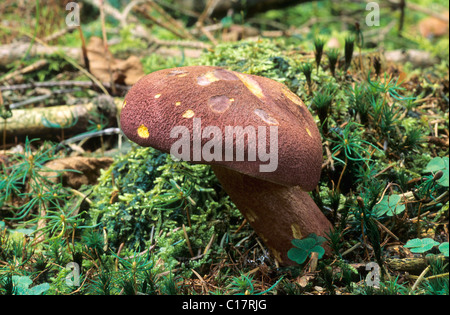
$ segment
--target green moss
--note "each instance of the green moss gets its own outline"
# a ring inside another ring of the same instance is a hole
[[[155,244],[154,253],[171,267],[179,262],[188,261],[191,256],[182,227],[184,224],[193,254],[203,253],[213,235],[215,241],[210,250],[216,252],[220,250],[218,240],[241,224],[242,218],[239,212],[222,189],[210,167],[205,165],[196,165],[173,161],[170,156],[151,148],[134,148],[128,154],[117,159],[111,167],[103,173],[93,193],[94,201],[90,211],[92,218],[92,224],[98,224],[106,229],[109,245],[114,252],[122,243],[127,247],[142,251]],[[204,262],[205,256],[199,261]]]

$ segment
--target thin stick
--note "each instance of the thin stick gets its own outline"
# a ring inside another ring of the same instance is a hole
[[[43,82],[37,82],[22,84],[11,85],[5,86],[0,86],[0,91],[4,91],[11,90],[11,91],[20,90],[33,89],[37,87],[66,87],[71,86],[85,88],[91,88],[97,85],[96,83],[91,81],[47,81]],[[126,91],[130,89],[130,87],[125,85],[120,85],[116,84],[116,88],[120,88],[121,90]],[[101,84],[103,84],[106,88],[110,88],[110,83],[105,82]],[[67,93],[67,91],[64,92]]]
[[[206,255],[208,252],[214,240],[215,236],[215,234],[213,234],[205,249],[203,253],[203,255]]]
[[[448,272],[446,273],[435,275],[425,278],[425,280],[429,280],[445,277],[449,277],[449,273]]]
[[[21,74],[24,74],[32,72],[37,70],[47,65],[48,63],[48,61],[44,59],[41,59],[28,66],[10,73],[1,78],[0,82],[1,81],[6,81],[12,78],[16,77]]]
[[[116,92],[116,91],[112,73],[111,66],[111,57],[109,53],[107,39],[106,29],[105,25],[104,4],[104,0],[100,0],[100,14],[101,18],[102,32],[104,48],[104,52],[106,57],[109,75],[110,77],[110,81],[112,92],[115,96]]]
[[[205,293],[209,292],[208,291],[208,289],[206,281],[193,269],[190,270],[197,276],[197,278],[201,281],[202,285],[202,291]]]
[[[398,241],[400,240],[396,235],[392,233],[389,229],[377,220],[375,219],[373,219],[377,225],[391,236],[397,240]]]
[[[212,14],[220,0],[209,0],[204,10],[200,16],[197,22],[198,25],[203,26],[205,20],[210,17],[211,13]]]
[[[184,224],[182,224],[182,226],[184,234],[188,247],[189,251],[191,255],[191,257],[194,257],[194,254],[192,249],[191,246],[188,236],[186,229]]]
[[[423,271],[417,279],[414,284],[412,288],[411,289],[411,295],[412,293],[417,287],[423,279],[426,274],[430,268],[430,266],[427,267],[427,268],[423,270]]]
[[[87,50],[86,43],[83,32],[82,31],[81,25],[77,27],[79,31],[80,38],[82,43],[82,53],[85,66],[88,72],[90,72],[90,65],[89,60],[87,54]]]
[[[117,257],[119,257],[120,254],[125,244],[123,243],[121,243],[117,252]],[[115,270],[117,273],[118,269],[118,258],[117,259],[116,257],[115,264]]]
[[[339,192],[341,181],[343,177],[343,175],[347,167],[348,161],[347,155],[345,159],[345,164],[338,181],[338,183],[336,187],[336,191],[338,191]]]
[[[5,116],[4,121],[3,138],[3,149],[5,155],[6,153],[6,138],[7,120]],[[4,102],[1,91],[0,92],[0,108],[3,108],[4,106]],[[6,111],[6,108],[5,109]]]
[[[361,246],[361,242],[359,242],[347,250],[342,253],[341,255],[342,257],[346,255],[355,250]]]
[[[243,222],[241,224],[238,228],[233,234],[237,234],[246,224],[247,223],[247,219],[244,218]]]

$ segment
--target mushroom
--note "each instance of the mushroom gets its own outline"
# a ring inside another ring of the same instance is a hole
[[[145,76],[132,87],[126,96],[121,113],[120,121],[123,132],[130,140],[142,146],[150,146],[188,162],[210,164],[219,181],[237,207],[280,264],[289,265],[295,263],[288,259],[287,252],[292,247],[291,240],[307,237],[311,232],[324,237],[333,227],[306,191],[314,190],[319,181],[323,156],[320,134],[312,116],[302,101],[284,85],[268,78],[240,73],[210,66],[190,66],[157,71]]]

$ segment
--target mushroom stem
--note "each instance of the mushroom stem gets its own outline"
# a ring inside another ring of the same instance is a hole
[[[293,247],[291,240],[300,239],[314,233],[319,236],[325,236],[332,228],[331,224],[312,199],[307,192],[303,191],[297,186],[288,187],[251,177],[214,164],[212,168],[223,187],[237,207],[247,220],[258,235],[265,243],[279,263],[284,266],[296,264],[287,257],[287,251]],[[324,249],[329,250],[327,245]]]

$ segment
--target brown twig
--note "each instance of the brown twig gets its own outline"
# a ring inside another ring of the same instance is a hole
[[[141,14],[147,19],[151,21],[161,27],[166,29],[178,37],[184,39],[188,39],[192,40],[194,39],[192,35],[188,33],[176,23],[175,25],[171,24],[171,23],[161,19],[156,18],[152,16],[148,13],[146,9],[139,7],[134,7],[133,10],[140,13]],[[151,8],[154,9],[157,7],[153,5]]]
[[[339,192],[341,181],[343,177],[343,175],[347,167],[348,161],[347,155],[345,159],[345,164],[340,175],[336,188],[336,191]]]
[[[115,83],[114,83],[112,71],[111,66],[111,57],[108,50],[107,36],[106,31],[105,23],[104,4],[104,0],[100,0],[100,13],[102,29],[103,42],[104,46],[104,52],[106,57],[109,75],[110,77],[110,82],[112,90],[113,95],[116,95]]]
[[[210,17],[220,0],[209,0],[204,10],[200,16],[197,22],[197,23],[199,26],[203,26],[206,19]]]
[[[38,88],[64,87],[72,86],[76,87],[93,88],[97,86],[96,82],[88,81],[47,81],[45,82],[35,82],[23,84],[10,85],[4,86],[0,86],[0,91],[10,91],[31,89]],[[129,86],[116,84],[116,88],[125,91],[129,90],[130,88]],[[106,88],[110,88],[110,83],[102,82],[102,85]]]
[[[82,44],[82,54],[85,66],[87,71],[90,72],[90,65],[89,60],[87,55],[87,51],[85,39],[83,33],[81,26],[78,26],[79,33]]]
[[[6,153],[6,135],[7,123],[7,119],[4,118],[4,122],[3,137],[3,149],[5,155]],[[4,108],[4,102],[3,97],[1,91],[0,92],[0,108]],[[5,110],[8,110],[6,107]]]
[[[327,156],[327,160],[322,164],[322,169],[329,165],[330,165],[330,169],[334,172],[335,168],[334,167],[334,162],[332,154],[329,148],[329,142],[327,141],[325,141],[324,145]]]
[[[1,81],[6,81],[19,75],[29,73],[37,70],[40,69],[48,64],[48,61],[44,59],[41,59],[28,66],[10,73],[1,79]]]
[[[373,219],[380,228],[382,229],[391,236],[398,241],[401,240],[398,237],[385,226],[377,220],[375,219]]]
[[[197,276],[197,277],[200,281],[202,285],[202,289],[203,293],[207,293],[208,291],[208,287],[206,281],[193,269],[190,270]]]
[[[54,40],[58,39],[60,37],[64,36],[65,34],[73,32],[77,27],[72,26],[68,26],[70,27],[67,27],[57,31],[54,33],[44,38],[43,41],[47,43]]]

